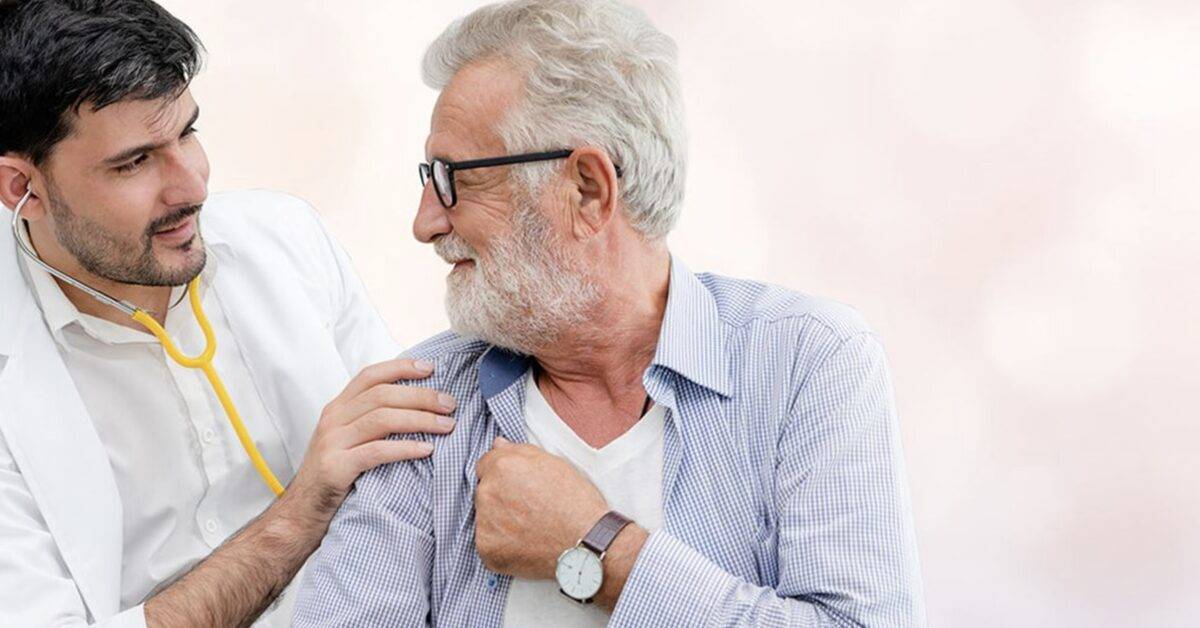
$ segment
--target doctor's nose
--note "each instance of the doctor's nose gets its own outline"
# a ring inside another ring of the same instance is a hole
[[[434,238],[450,233],[452,229],[448,213],[439,200],[431,180],[425,184],[420,200],[417,213],[413,223],[413,236],[422,243],[431,243]]]
[[[209,165],[204,151],[175,151],[166,158],[168,171],[164,178],[163,201],[167,206],[180,207],[199,205],[207,199],[207,184],[209,172]]]

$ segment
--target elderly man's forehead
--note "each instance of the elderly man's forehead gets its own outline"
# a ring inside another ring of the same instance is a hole
[[[502,144],[496,128],[510,107],[520,98],[522,83],[521,76],[506,62],[495,58],[469,64],[456,73],[439,97],[432,116],[431,134],[426,148],[430,155],[459,159],[478,157],[482,155],[438,154],[438,150],[460,152],[473,149],[498,147]]]

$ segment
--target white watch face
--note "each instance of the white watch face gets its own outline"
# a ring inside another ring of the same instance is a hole
[[[603,568],[600,558],[593,552],[583,547],[577,546],[563,553],[558,560],[556,572],[556,577],[561,590],[572,598],[583,601],[592,598],[600,590],[603,579]]]

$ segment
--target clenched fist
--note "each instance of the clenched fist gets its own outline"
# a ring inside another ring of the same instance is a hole
[[[606,501],[597,488],[568,462],[533,445],[513,443],[497,437],[492,449],[478,461],[476,469],[479,480],[475,495],[475,539],[478,552],[486,567],[496,572],[529,579],[553,579],[558,556],[565,550],[575,545],[608,510]]]

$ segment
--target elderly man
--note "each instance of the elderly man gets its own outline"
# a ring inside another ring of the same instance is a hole
[[[302,587],[295,617],[300,626],[699,626],[921,625],[924,619],[916,552],[887,365],[877,337],[852,309],[759,283],[691,272],[664,242],[682,207],[685,143],[673,42],[633,9],[610,1],[523,0],[484,7],[455,23],[431,46],[424,59],[424,80],[440,91],[421,169],[424,190],[413,231],[451,265],[447,303],[454,329],[410,351],[438,366],[428,383],[458,398],[458,430],[437,440],[432,460],[386,465],[366,474],[338,513]]]

